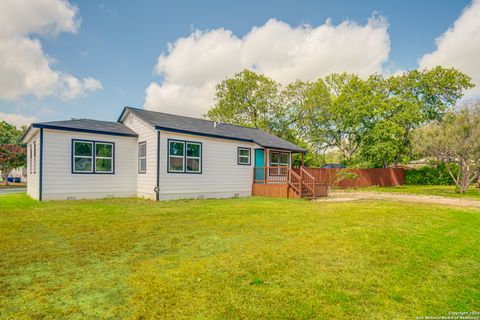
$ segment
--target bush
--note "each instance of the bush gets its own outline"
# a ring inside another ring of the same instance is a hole
[[[429,165],[418,169],[410,170],[405,170],[405,185],[453,185],[455,184],[453,180],[448,172],[447,168],[447,164],[443,163],[433,163]],[[455,175],[458,169],[456,164],[449,164],[453,170]]]

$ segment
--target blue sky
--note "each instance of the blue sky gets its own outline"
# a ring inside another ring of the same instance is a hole
[[[463,9],[469,5],[470,1],[459,0],[451,1],[353,1],[168,1],[70,1],[70,9],[75,7],[76,31],[71,33],[60,14],[50,24],[63,24],[61,30],[52,35],[30,28],[26,38],[39,40],[45,57],[49,59],[49,68],[58,73],[71,75],[79,79],[91,77],[101,83],[101,88],[89,89],[71,99],[63,99],[56,93],[46,94],[42,97],[36,97],[25,91],[17,97],[0,97],[0,117],[15,114],[24,116],[36,121],[46,121],[73,118],[92,118],[115,121],[124,105],[140,107],[144,105],[146,88],[152,83],[161,88],[165,74],[177,79],[175,84],[184,85],[176,73],[188,73],[188,69],[180,71],[175,63],[182,63],[180,58],[170,59],[172,67],[166,66],[160,75],[154,72],[159,55],[163,53],[168,57],[168,43],[174,44],[180,38],[188,38],[194,30],[215,30],[221,28],[229,30],[240,39],[255,26],[261,27],[270,19],[285,23],[294,29],[307,23],[314,28],[322,25],[329,19],[334,27],[347,20],[365,27],[371,17],[380,17],[388,26],[389,51],[387,59],[379,60],[382,67],[393,71],[417,68],[420,57],[436,50],[435,39],[440,36],[459,19]],[[166,100],[157,100],[162,105],[157,109],[174,113],[176,105],[168,106]],[[361,53],[363,48],[344,46],[345,50],[356,51],[351,54]],[[186,83],[185,90],[201,90],[201,86],[193,87]],[[340,69],[343,61],[336,61]],[[207,69],[205,77],[211,80]],[[5,41],[0,32],[0,42]],[[208,99],[201,102],[208,104]]]

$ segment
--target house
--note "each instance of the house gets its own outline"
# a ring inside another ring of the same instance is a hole
[[[11,171],[8,177],[10,183],[11,182],[13,181],[18,182],[26,182],[26,178],[27,176],[25,167],[19,167],[21,168],[16,168]],[[0,169],[0,181],[2,176],[2,171]]]
[[[258,129],[238,126],[170,114],[125,107],[117,121],[113,122],[83,119],[36,123],[32,124],[23,137],[23,143],[27,144],[27,192],[32,198],[40,200],[56,200],[119,197],[140,197],[158,200],[186,198],[209,198],[242,197],[252,195],[253,186],[275,182],[288,188],[288,180],[300,194],[303,186],[292,180],[298,175],[291,170],[293,153],[305,153],[304,149]]]

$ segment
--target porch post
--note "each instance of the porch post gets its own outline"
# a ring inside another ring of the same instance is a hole
[[[304,167],[304,152],[302,152],[301,155],[301,167]]]
[[[267,160],[268,150],[266,147],[264,150],[264,184],[268,183],[267,182]]]

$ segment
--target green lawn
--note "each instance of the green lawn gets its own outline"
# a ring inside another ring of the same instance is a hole
[[[480,310],[480,210],[394,202],[352,202],[332,203],[260,198],[155,202],[133,199],[37,203],[23,195],[0,196],[0,319],[57,318],[81,319],[118,318],[277,319],[281,318],[296,319],[374,319],[413,318],[424,315],[445,315],[453,311]]]
[[[455,186],[435,185],[403,185],[405,186],[389,187],[369,187],[356,189],[355,191],[367,191],[388,192],[423,195],[431,195],[461,198],[469,199],[480,200],[480,189],[478,189],[473,185],[469,187],[466,194],[459,194],[455,192]]]

